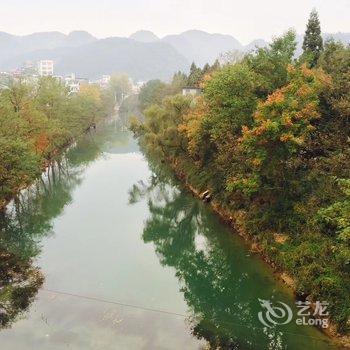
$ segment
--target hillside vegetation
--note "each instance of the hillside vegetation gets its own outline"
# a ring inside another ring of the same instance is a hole
[[[350,325],[350,132],[350,48],[329,40],[323,46],[317,14],[312,13],[304,40],[303,55],[295,61],[294,56],[296,46],[295,33],[291,30],[266,47],[249,54],[236,63],[199,69],[193,66],[189,78],[178,73],[171,84],[153,82],[146,85],[140,95],[145,117],[144,123],[134,121],[131,126],[145,150],[164,159],[193,186],[202,191],[209,189],[215,199],[233,218],[277,268],[290,274],[295,281],[297,293],[305,299],[328,301],[331,318],[341,332],[349,332]],[[203,87],[202,95],[194,98],[180,95],[181,86],[189,83]]]

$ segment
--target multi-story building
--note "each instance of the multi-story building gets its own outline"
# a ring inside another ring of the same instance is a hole
[[[52,60],[42,60],[38,62],[38,72],[40,76],[51,76],[53,75],[54,63]]]

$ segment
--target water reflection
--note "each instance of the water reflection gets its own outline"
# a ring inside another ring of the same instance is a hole
[[[51,165],[41,177],[28,189],[23,191],[9,204],[5,210],[0,212],[0,328],[10,327],[30,306],[44,281],[44,277],[39,268],[34,265],[34,261],[40,252],[42,239],[52,233],[52,220],[61,215],[66,205],[72,202],[72,191],[81,184],[85,168],[103,154],[106,144],[111,145],[115,142],[128,144],[128,137],[115,137],[118,131],[108,125],[104,125],[96,131],[88,134],[80,139],[58,160]]]
[[[32,187],[20,195],[7,209],[0,219],[0,291],[1,327],[14,327],[1,333],[1,343],[4,348],[20,349],[29,348],[61,349],[67,347],[90,349],[112,349],[116,347],[128,349],[198,349],[205,340],[211,348],[234,349],[284,349],[321,349],[326,348],[315,331],[302,330],[291,327],[266,331],[261,328],[256,316],[259,309],[258,298],[272,298],[292,303],[284,291],[277,286],[266,267],[254,257],[247,256],[248,252],[218,221],[201,202],[181,192],[163,167],[157,162],[149,162],[153,174],[148,181],[149,169],[141,155],[132,153],[137,150],[136,142],[130,142],[129,135],[120,131],[112,125],[84,137]],[[178,316],[89,300],[83,296],[172,312],[183,315],[188,310],[186,323]],[[46,276],[45,286],[24,320],[13,325],[28,309],[43,281],[43,276],[35,264],[40,264]],[[127,197],[127,189],[141,177],[145,181],[135,184]],[[316,336],[315,343],[304,335]],[[130,203],[139,203],[134,206],[127,205],[128,196]],[[55,239],[45,239],[53,234]],[[189,336],[188,327],[194,336]]]
[[[273,329],[264,329],[257,319],[259,309],[258,298],[282,300],[293,306],[293,301],[290,295],[274,281],[268,268],[255,257],[249,256],[241,241],[233,236],[201,202],[182,192],[176,186],[168,170],[149,159],[154,174],[150,178],[149,183],[141,182],[133,186],[130,192],[130,204],[147,197],[150,215],[145,224],[142,237],[145,243],[152,243],[162,265],[173,267],[181,284],[181,290],[188,306],[191,332],[196,338],[206,340],[211,349],[313,349],[329,349],[326,339],[315,329],[298,327],[294,324]]]

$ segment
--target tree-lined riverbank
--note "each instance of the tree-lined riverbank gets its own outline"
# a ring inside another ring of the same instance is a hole
[[[322,46],[318,44],[320,32],[317,14],[313,13],[310,19],[304,42],[304,55],[298,59],[294,59],[295,45],[295,35],[291,31],[273,41],[269,48],[257,50],[238,61],[207,71],[197,72],[197,83],[203,90],[203,95],[193,98],[169,93],[161,98],[155,93],[146,105],[144,123],[134,122],[132,126],[146,152],[154,154],[175,166],[177,173],[181,173],[190,184],[199,191],[209,190],[215,200],[238,221],[241,229],[247,232],[275,268],[290,274],[295,282],[295,290],[299,297],[310,302],[320,300],[329,302],[328,310],[333,323],[337,325],[337,332],[349,333],[350,299],[349,201],[350,157],[348,138],[350,129],[349,98],[350,49],[331,41]]]
[[[288,290],[274,279],[270,269],[256,256],[250,253],[244,242],[223,225],[207,206],[187,193],[158,159],[144,159],[130,133],[119,131],[113,123],[105,126],[102,122],[97,130],[80,138],[45,177],[23,192],[0,218],[0,250],[11,256],[13,264],[0,263],[1,275],[0,308],[7,311],[0,318],[0,342],[5,349],[23,350],[27,348],[60,350],[64,347],[78,348],[114,350],[117,344],[127,349],[196,349],[200,348],[291,349],[331,350],[335,348],[325,336],[312,327],[289,324],[267,329],[259,321],[257,315],[262,310],[258,299],[271,299],[285,302],[296,313],[294,302]],[[32,281],[28,276],[38,277]]]
[[[79,94],[70,94],[68,89],[55,78],[44,77],[34,84],[30,84],[24,81],[14,81],[7,88],[0,91],[0,208],[5,206],[9,199],[20,190],[32,183],[49,163],[57,158],[62,150],[78,136],[112,113],[114,103],[114,97],[109,90],[102,90],[96,86],[82,86]]]

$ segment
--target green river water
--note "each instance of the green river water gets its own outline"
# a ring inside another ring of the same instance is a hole
[[[205,204],[190,195],[153,162],[148,162],[129,133],[121,131],[111,123],[84,137],[68,150],[62,160],[28,190],[22,192],[0,217],[1,234],[0,239],[0,350],[81,349],[216,349],[335,349],[324,335],[314,327],[295,325],[295,302],[291,293],[274,278],[272,270],[247,248],[244,242],[220,221]],[[294,316],[288,324],[266,327],[258,320],[258,314],[262,309],[258,299],[281,301],[293,308]]]

